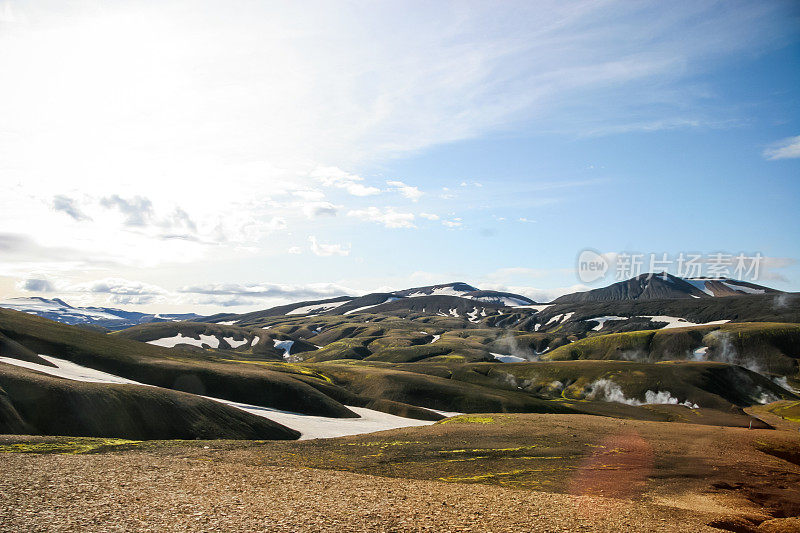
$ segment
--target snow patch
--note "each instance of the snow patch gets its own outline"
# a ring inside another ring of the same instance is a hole
[[[477,301],[492,303],[509,307],[521,307],[529,305],[527,301],[517,298],[509,296],[475,296],[470,298]]]
[[[758,289],[750,287],[743,285],[739,285],[732,281],[721,281],[722,284],[731,289],[736,291],[741,292],[748,294],[764,294],[766,290],[762,289]]]
[[[536,311],[537,312],[541,312],[550,307],[551,307],[552,304],[534,304],[530,305],[524,305],[516,306],[516,308],[521,309],[532,309]]]
[[[212,348],[219,348],[219,340],[216,336],[199,334],[199,340],[192,337],[183,336],[180,332],[177,335],[173,337],[169,337],[147,341],[147,343],[164,347],[174,347],[180,344],[187,344],[201,347],[205,344]]]
[[[407,427],[430,425],[435,422],[401,417],[365,408],[350,406],[345,407],[358,414],[360,418],[334,418],[319,416],[307,415],[213,398],[211,399],[268,419],[301,432],[300,440],[323,438],[332,438]]]
[[[51,363],[56,365],[57,368],[39,364],[6,357],[0,357],[0,362],[2,362],[29,369],[57,377],[78,381],[96,383],[123,384],[146,385],[135,381],[76,364],[66,360],[45,355],[39,356]]]
[[[342,314],[346,315],[358,312],[387,303],[399,300],[402,298],[398,297],[390,296],[380,303],[361,307],[353,310],[347,311]]]
[[[344,301],[319,304],[314,304],[296,308],[284,314],[291,315],[307,314],[312,312],[320,313],[325,312],[338,307],[344,304],[349,302],[349,300]]]
[[[694,286],[694,287],[710,296],[714,296],[714,292],[706,287],[706,280],[702,279],[683,278],[685,282],[686,282]]]
[[[284,350],[283,358],[287,360],[290,356],[291,349],[294,343],[294,340],[285,340],[273,339],[274,347],[279,350]]]
[[[496,353],[489,353],[497,360],[503,363],[511,363],[526,362],[527,360],[521,357],[511,355],[507,355]]]
[[[223,341],[224,340],[234,349],[238,347],[248,343],[248,341],[246,338],[242,340],[235,340],[234,337],[223,337]]]
[[[584,319],[584,321],[595,321],[599,324],[595,326],[591,329],[595,331],[599,331],[604,327],[605,322],[610,321],[615,321],[628,320],[630,317],[610,316],[603,316],[599,317]]]
[[[654,322],[666,322],[667,325],[659,329],[669,329],[694,326],[720,325],[731,321],[729,319],[713,321],[705,323],[694,323],[683,318],[661,315],[654,316],[646,315],[640,315],[639,318],[647,318]]]
[[[472,291],[457,290],[452,287],[441,287],[433,289],[429,292],[420,291],[407,295],[407,297],[413,297],[436,296],[440,295],[449,296],[463,297],[464,294]]]

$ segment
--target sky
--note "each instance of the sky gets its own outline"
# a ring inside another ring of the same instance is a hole
[[[0,298],[58,296],[75,305],[100,305],[148,311],[239,312],[289,302],[462,280],[483,289],[511,290],[540,301],[617,281],[622,257],[644,256],[643,271],[675,271],[680,254],[694,254],[707,268],[713,256],[759,258],[755,282],[788,291],[800,291],[800,4],[789,1],[710,1],[364,2],[52,1],[0,3]],[[609,261],[607,277],[589,282],[575,271],[580,252],[590,250]],[[670,261],[651,265],[647,259],[665,254]]]

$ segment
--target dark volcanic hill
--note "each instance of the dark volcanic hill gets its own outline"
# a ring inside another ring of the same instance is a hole
[[[461,296],[479,290],[475,287],[462,282],[455,282],[453,283],[443,284],[419,287],[395,291],[391,294],[402,297],[412,297],[438,295]]]
[[[347,315],[360,312],[378,313],[390,311],[392,315],[402,311],[435,314],[450,314],[463,317],[477,309],[478,314],[483,309],[533,305],[534,301],[524,296],[514,293],[490,290],[480,290],[473,286],[462,282],[450,283],[411,288],[396,291],[371,293],[356,297],[344,296],[322,300],[306,301],[278,306],[263,310],[242,314],[220,314],[211,316],[201,320],[206,322],[248,324],[263,318],[279,316],[288,316]]]
[[[634,300],[669,299],[697,299],[714,297],[753,294],[778,293],[779,291],[751,283],[725,278],[716,279],[708,278],[694,278],[686,279],[667,274],[654,274],[648,273],[598,289],[565,295],[553,300],[554,304],[599,302],[606,301]]]
[[[319,314],[337,307],[355,299],[355,297],[349,296],[340,296],[332,298],[319,300],[305,301],[278,306],[263,310],[243,314],[223,313],[210,316],[203,320],[208,322],[221,323],[232,321],[250,321],[272,316],[291,315],[295,314],[302,315],[310,315]]]

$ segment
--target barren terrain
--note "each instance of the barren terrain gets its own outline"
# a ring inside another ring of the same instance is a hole
[[[86,531],[132,530],[403,531],[721,531],[795,531],[800,510],[800,466],[778,455],[800,449],[798,425],[761,411],[778,429],[754,430],[673,423],[623,420],[584,415],[473,415],[458,417],[430,426],[333,439],[289,442],[243,441],[125,441],[102,439],[6,436],[0,442],[0,522],[7,531],[81,530]]]

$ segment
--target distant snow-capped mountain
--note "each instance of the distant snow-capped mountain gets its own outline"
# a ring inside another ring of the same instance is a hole
[[[101,307],[74,307],[58,298],[47,299],[40,297],[31,297],[29,298],[12,298],[0,302],[0,307],[24,312],[68,324],[90,324],[114,330],[126,328],[138,324],[162,321],[193,320],[201,317],[195,313],[178,314],[152,314]]]

